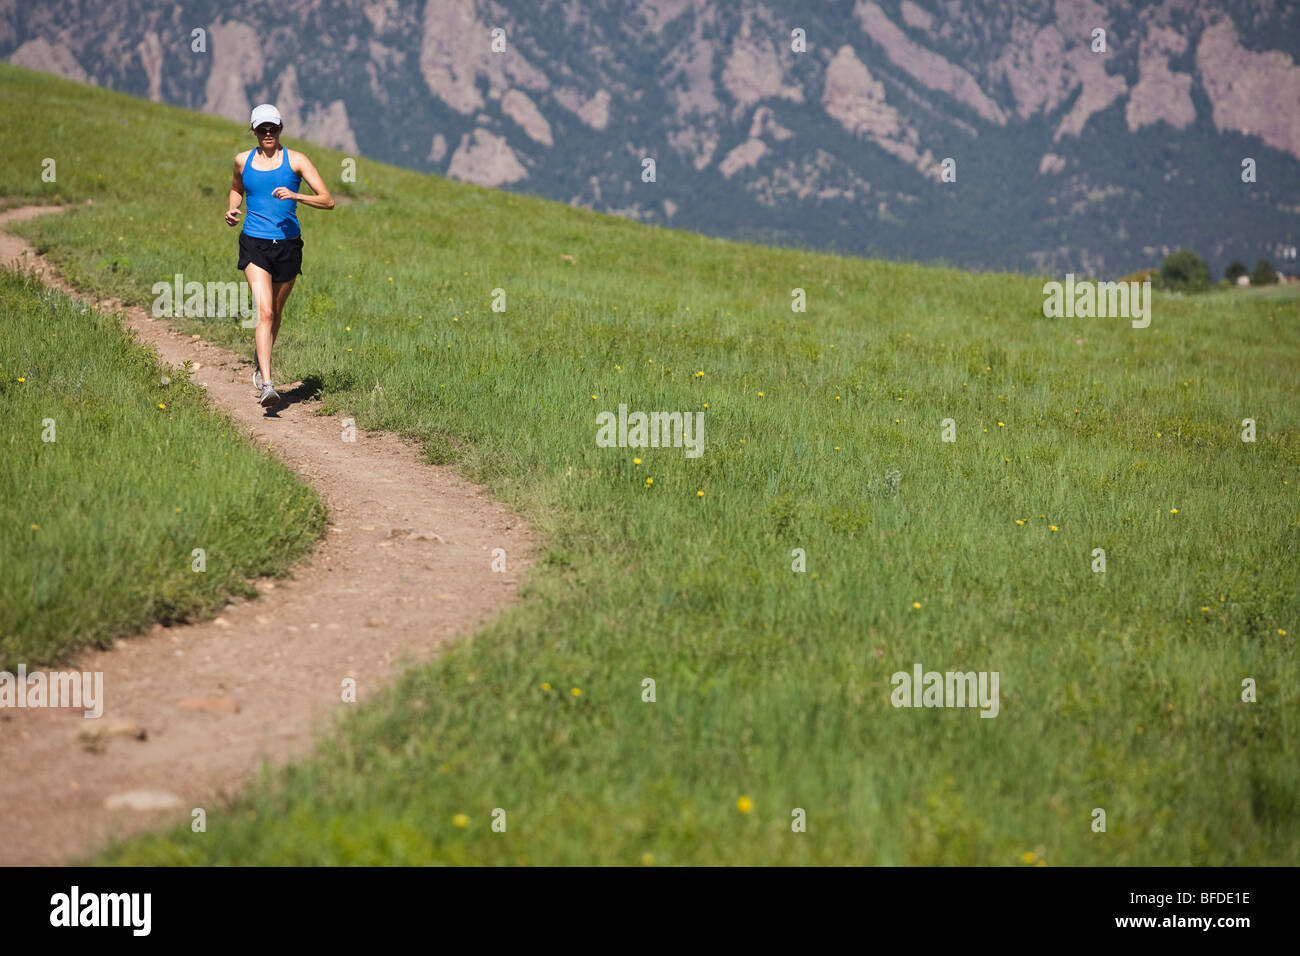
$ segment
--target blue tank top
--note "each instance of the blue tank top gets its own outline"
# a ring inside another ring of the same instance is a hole
[[[295,193],[300,189],[301,177],[292,170],[286,150],[281,147],[282,158],[280,166],[272,170],[258,170],[251,166],[251,160],[258,150],[250,151],[241,174],[247,203],[247,211],[243,231],[248,236],[267,239],[282,239],[300,236],[300,225],[296,215],[296,201],[273,198],[272,191],[282,185]]]

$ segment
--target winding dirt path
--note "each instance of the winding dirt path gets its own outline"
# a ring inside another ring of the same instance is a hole
[[[522,519],[449,468],[421,464],[415,447],[390,434],[357,432],[355,444],[342,441],[342,417],[318,417],[314,400],[291,403],[270,417],[254,402],[250,361],[176,330],[134,307],[123,310],[127,328],[173,367],[192,359],[213,404],[319,490],[331,512],[331,527],[306,566],[295,567],[290,580],[259,580],[257,601],[234,600],[212,622],[164,628],[116,644],[115,650],[83,652],[64,669],[104,673],[105,714],[98,720],[84,718],[79,711],[15,709],[0,710],[0,864],[47,864],[82,860],[112,838],[191,819],[192,808],[204,808],[211,829],[229,796],[256,773],[264,758],[277,764],[307,751],[341,708],[343,680],[354,678],[360,702],[392,680],[404,664],[427,661],[445,640],[478,627],[515,597],[520,576],[528,565],[533,539]],[[80,295],[63,283],[25,241],[3,231],[4,225],[58,209],[28,206],[0,212],[0,262],[25,261],[47,284],[107,310],[121,310],[121,303]],[[491,572],[492,549],[506,549],[507,573]]]

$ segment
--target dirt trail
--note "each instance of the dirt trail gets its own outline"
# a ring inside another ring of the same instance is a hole
[[[137,308],[127,308],[124,319],[139,342],[152,346],[173,367],[188,359],[200,364],[192,380],[204,384],[212,402],[318,490],[331,510],[331,527],[307,564],[293,569],[291,580],[258,582],[260,599],[232,602],[213,622],[164,628],[121,642],[113,650],[82,653],[63,669],[104,672],[104,715],[96,721],[66,710],[0,710],[0,864],[44,864],[82,860],[112,837],[190,820],[192,808],[205,808],[210,829],[221,810],[221,800],[256,773],[264,757],[278,764],[305,752],[341,707],[343,679],[354,678],[360,702],[394,678],[402,661],[424,662],[450,637],[472,630],[513,599],[533,541],[523,520],[449,468],[420,464],[416,448],[390,434],[357,432],[355,444],[342,441],[342,417],[319,417],[315,400],[290,403],[271,418],[254,402],[250,361],[178,331]],[[3,232],[3,225],[52,211],[54,207],[21,207],[0,213],[0,262],[24,259],[48,284],[74,295],[25,241]],[[492,548],[505,548],[508,573],[491,572]],[[120,302],[78,296],[101,308],[121,309]],[[153,803],[172,803],[171,808],[131,809]],[[102,735],[99,742],[83,740],[85,732]],[[292,298],[284,321],[294,321]],[[281,390],[292,399],[293,384]]]

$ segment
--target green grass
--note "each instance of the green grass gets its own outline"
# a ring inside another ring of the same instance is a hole
[[[307,553],[323,529],[326,511],[318,496],[282,466],[250,447],[225,418],[212,412],[185,369],[170,372],[126,333],[117,317],[100,313],[45,288],[31,275],[0,270],[0,413],[7,425],[0,477],[0,550],[6,557],[0,581],[0,670],[58,662],[82,646],[104,647],[157,621],[168,623],[212,615],[230,594],[255,594],[248,577],[277,573]]]
[[[1028,850],[1051,864],[1288,864],[1300,861],[1297,662],[1297,298],[1157,296],[1149,330],[1108,319],[1044,320],[1040,279],[907,266],[705,239],[359,161],[351,203],[327,215],[303,209],[305,272],[286,313],[276,377],[319,379],[326,411],[349,409],[360,426],[418,435],[431,461],[453,461],[527,516],[546,543],[520,605],[356,710],[328,746],[210,815],[206,834],[181,829],[116,846],[102,858],[113,863],[642,863],[971,863],[1016,864]],[[231,277],[236,237],[220,223],[231,155],[248,143],[235,125],[0,67],[1,117],[19,133],[0,170],[4,191],[52,196],[29,172],[41,155],[94,157],[61,162],[60,198],[95,205],[24,227],[77,280],[147,304],[154,281]],[[1001,713],[891,708],[889,676],[920,661],[930,670],[999,670]],[[595,414],[624,402],[633,410],[705,411],[705,452],[597,448]],[[252,352],[247,331],[208,321],[206,335]],[[312,146],[307,152],[334,188],[342,154]],[[1237,439],[1243,417],[1258,421],[1257,443]],[[808,313],[791,313],[792,288],[807,289]],[[1258,703],[1239,700],[1245,676],[1259,682]],[[1092,808],[1107,810],[1107,833],[1090,831]],[[1106,549],[1106,576],[1090,571],[1093,548]],[[958,442],[940,442],[942,419],[956,420]],[[807,833],[791,832],[792,809],[807,811]],[[806,550],[807,573],[791,571],[792,549]],[[507,833],[490,830],[493,809],[507,811]],[[657,681],[657,702],[642,702],[642,679]],[[505,290],[507,311],[491,312],[493,289]]]

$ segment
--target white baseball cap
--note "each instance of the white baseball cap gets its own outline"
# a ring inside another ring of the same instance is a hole
[[[255,129],[260,125],[268,122],[278,126],[283,126],[281,115],[274,105],[268,104],[260,104],[253,108],[250,120],[250,127]]]

